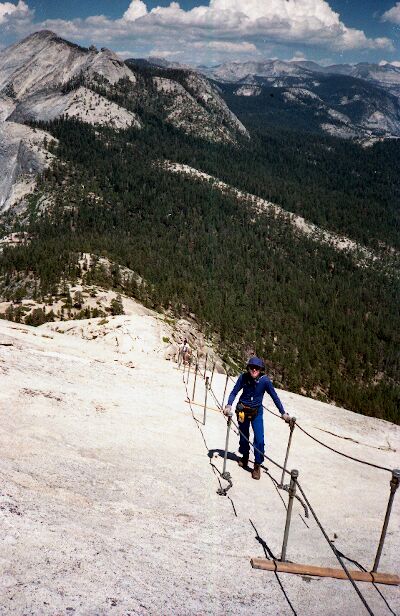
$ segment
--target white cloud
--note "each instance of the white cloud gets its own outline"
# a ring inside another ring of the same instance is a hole
[[[388,38],[368,38],[363,31],[347,27],[340,19],[339,14],[332,10],[327,0],[245,0],[213,0],[185,11],[178,2],[173,1],[167,6],[157,6],[149,10],[144,0],[132,0],[121,18],[113,20],[103,15],[95,15],[85,19],[63,20],[50,20],[33,24],[33,14],[24,0],[19,0],[18,4],[0,1],[0,19],[9,20],[11,15],[25,15],[25,34],[43,28],[53,30],[63,37],[86,44],[91,43],[122,49],[130,49],[134,46],[137,54],[147,55],[151,47],[156,47],[166,53],[172,54],[177,50],[188,57],[197,49],[196,60],[203,61],[209,56],[235,54],[238,59],[252,53],[271,53],[275,45],[294,46],[317,46],[329,52],[343,52],[355,50],[382,49],[393,50],[393,45]],[[19,26],[18,33],[23,30]]]
[[[10,2],[0,2],[0,25],[4,27],[17,22],[22,21],[30,20],[33,16],[33,12],[29,8],[27,4],[23,0],[19,0],[18,4],[14,4]]]
[[[123,19],[128,22],[132,22],[143,16],[147,14],[147,8],[145,3],[140,0],[132,0],[128,8],[123,15]]]
[[[397,2],[395,6],[385,12],[382,16],[382,21],[387,21],[395,23],[400,25],[400,2]]]
[[[142,27],[189,29],[199,35],[206,35],[213,39],[230,36],[258,39],[264,37],[271,41],[287,44],[298,43],[328,47],[336,50],[392,48],[390,40],[386,38],[368,39],[362,31],[347,27],[340,21],[339,14],[333,11],[326,0],[268,0],[268,2],[257,0],[224,0],[210,0],[209,5],[201,5],[186,11],[180,7],[179,2],[173,2],[167,7],[156,7],[148,12],[142,0],[133,0],[126,14],[132,9],[135,15],[140,13]]]

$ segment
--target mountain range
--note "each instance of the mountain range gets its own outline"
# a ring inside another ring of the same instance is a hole
[[[278,113],[286,119],[282,124],[299,126],[298,116],[307,117],[303,124],[306,129],[323,132],[343,138],[359,139],[370,145],[377,138],[400,137],[400,68],[390,64],[379,65],[366,63],[323,66],[311,61],[299,61],[265,60],[267,61],[230,62],[212,67],[198,67],[199,71],[219,84],[231,108],[240,113],[256,114],[275,125]],[[149,58],[147,62],[158,66],[177,68],[177,63],[169,63],[165,59]],[[259,100],[237,101],[235,97],[259,98]],[[270,97],[275,98],[272,110]]]
[[[138,74],[108,49],[83,48],[62,39],[50,31],[41,31],[30,36],[0,53],[0,166],[1,188],[0,211],[15,201],[14,194],[21,194],[22,186],[16,191],[14,184],[19,176],[43,169],[46,165],[43,154],[37,152],[37,143],[44,140],[45,135],[33,137],[32,130],[20,127],[27,122],[39,121],[46,122],[62,117],[73,118],[95,125],[105,125],[120,129],[131,127],[141,128],[143,124],[137,113],[125,107],[139,107],[143,110],[161,109],[164,121],[190,134],[215,141],[235,143],[239,135],[247,135],[246,129],[228,108],[216,89],[203,77],[195,72],[180,72],[176,79],[164,74]],[[128,87],[129,93],[125,106],[113,103],[107,95],[113,86],[115,93],[123,94]]]
[[[300,81],[309,80],[311,75],[343,75],[370,82],[398,96],[400,95],[400,67],[388,63],[381,65],[365,63],[359,63],[355,65],[342,64],[323,66],[315,62],[303,60],[292,61],[272,60],[257,62],[230,62],[209,68],[202,68],[203,72],[209,76],[219,81],[238,83],[240,81],[250,81],[254,78],[264,79],[266,83],[276,85],[282,80],[296,79]]]
[[[307,120],[304,124],[310,129],[318,130],[344,138],[364,139],[367,144],[373,142],[374,138],[400,137],[400,68],[389,64],[383,66],[370,64],[320,66],[316,63],[307,61],[286,62],[279,60],[269,60],[264,62],[226,63],[205,71],[208,77],[225,84],[233,84],[232,88],[224,88],[231,94],[229,101],[235,110],[240,108],[246,114],[246,104],[253,114],[255,108],[263,119],[276,117],[277,105],[289,125],[293,124],[290,116],[307,115]],[[259,101],[235,102],[235,97],[259,97]],[[272,112],[270,97],[275,97]]]
[[[215,142],[232,143],[249,134],[243,123],[251,126],[256,115],[256,124],[294,126],[345,138],[359,139],[366,144],[374,143],[376,139],[400,137],[400,68],[389,64],[381,66],[369,64],[321,66],[309,61],[286,62],[279,60],[240,63],[234,62],[197,70],[156,58],[123,61],[109,49],[83,48],[62,39],[50,31],[39,31],[0,53],[0,190],[0,210],[5,210],[19,198],[32,183],[26,176],[43,169],[50,158],[40,146],[46,136],[25,126],[27,122],[71,118],[97,125],[106,125],[121,129],[132,126],[143,128],[143,119],[138,111],[150,113],[156,109],[164,121],[188,134]],[[121,104],[112,101],[118,93]],[[17,182],[21,175],[25,176],[25,182]]]

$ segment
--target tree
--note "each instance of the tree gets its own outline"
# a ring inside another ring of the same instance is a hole
[[[117,294],[117,297],[112,299],[111,302],[110,308],[111,310],[111,314],[114,315],[112,316],[125,314],[122,302],[121,296]]]
[[[84,302],[84,300],[82,292],[78,290],[78,291],[75,292],[74,297],[74,302],[73,307],[77,309],[81,309]]]
[[[39,326],[45,323],[46,321],[46,317],[45,313],[42,308],[35,308],[37,309],[33,309],[31,313],[25,318],[25,322],[27,325],[36,326],[34,327]]]

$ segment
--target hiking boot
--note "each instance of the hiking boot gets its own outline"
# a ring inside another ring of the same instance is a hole
[[[244,456],[242,456],[242,458],[238,461],[238,465],[243,468],[247,468],[248,464],[248,457]]]
[[[252,478],[256,480],[260,480],[261,473],[260,466],[259,464],[254,464],[254,468],[252,472]]]

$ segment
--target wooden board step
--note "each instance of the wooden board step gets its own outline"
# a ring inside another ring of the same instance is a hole
[[[343,569],[336,569],[332,568],[278,561],[259,558],[251,558],[251,564],[253,568],[282,573],[287,573],[305,575],[311,576],[328,577],[345,580],[349,580]],[[349,573],[354,581],[372,582],[381,584],[400,585],[400,578],[398,575],[378,572],[365,572],[358,570],[351,570]]]

